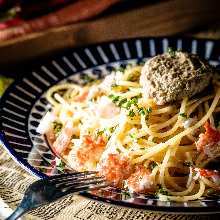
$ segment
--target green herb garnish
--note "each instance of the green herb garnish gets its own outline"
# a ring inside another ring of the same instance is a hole
[[[110,133],[113,133],[115,131],[116,127],[112,127],[111,129],[110,127]]]
[[[200,67],[198,70],[198,71],[201,75],[206,69],[204,67]]]
[[[189,162],[185,162],[184,164],[183,162],[183,166],[192,167],[193,167],[191,163]]]
[[[122,181],[122,183],[121,187],[124,188],[125,188],[125,183],[126,185],[125,181]]]
[[[187,113],[180,113],[179,115],[182,117],[186,118],[187,120]]]
[[[96,102],[97,100],[97,98],[93,98],[88,101],[92,102]]]
[[[136,115],[134,111],[133,110],[132,108],[130,111],[129,109],[129,113],[128,116],[130,117],[134,117]]]
[[[134,142],[137,143],[138,141],[139,139],[140,141],[140,138],[136,138],[131,134],[128,135],[132,138],[133,138]]]
[[[152,113],[152,108],[150,107],[148,107],[147,111],[148,115],[150,113]]]
[[[123,104],[127,102],[127,99],[123,97],[117,96],[113,96],[115,95],[112,94],[108,95],[108,98],[111,99],[112,102],[118,107],[122,107]]]
[[[126,195],[130,196],[130,192],[128,191],[122,191],[121,193],[125,195]]]
[[[138,108],[137,113],[138,115],[142,115],[140,114],[145,115],[146,115],[146,108],[144,107],[140,107],[142,108]]]
[[[87,75],[84,75],[83,79],[86,80],[91,80],[91,77]]]
[[[59,165],[55,165],[58,167],[63,168],[65,167],[65,164],[62,160]]]
[[[130,101],[130,103],[137,107],[139,107],[137,105],[138,101],[137,97],[133,97]]]
[[[100,195],[102,195],[103,197],[104,193],[103,188],[100,193]]]
[[[53,126],[54,131],[55,129],[54,136],[57,137],[58,137],[60,133],[63,126],[63,124],[61,123],[56,122],[58,121],[54,121],[52,122]]]
[[[168,53],[170,53],[171,57],[174,58],[175,56],[175,51],[173,51],[172,47],[168,47]]]
[[[158,164],[151,164],[151,173],[152,171],[157,165]]]
[[[104,131],[106,131],[105,127],[102,131],[97,131],[97,137],[104,133]]]
[[[115,83],[111,85],[110,89],[113,90],[116,86],[117,88],[117,84]]]
[[[164,190],[164,188],[159,189],[155,194],[155,197],[158,197],[158,194],[160,194],[168,196],[172,196],[172,194],[168,191]]]

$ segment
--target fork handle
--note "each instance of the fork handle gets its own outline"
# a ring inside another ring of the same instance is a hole
[[[4,220],[14,220],[21,216],[23,214],[28,211],[28,209],[24,209],[26,208],[20,206],[20,203],[19,205],[13,213],[7,218]]]

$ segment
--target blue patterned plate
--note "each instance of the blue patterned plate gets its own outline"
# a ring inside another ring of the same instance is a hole
[[[111,70],[123,67],[128,63],[136,64],[140,62],[145,61],[154,56],[166,52],[170,46],[175,50],[180,49],[183,51],[194,53],[202,56],[209,60],[215,66],[220,65],[220,41],[183,38],[139,38],[137,39],[122,40],[103,43],[80,48],[65,53],[48,61],[26,73],[18,79],[14,81],[1,98],[0,105],[0,125],[1,131],[0,138],[4,147],[14,160],[20,164],[25,169],[31,173],[41,178],[45,176],[54,174],[58,175],[68,170],[68,166],[63,169],[56,166],[55,160],[55,156],[51,150],[45,137],[37,133],[36,129],[42,116],[48,111],[48,106],[44,94],[47,89],[57,83],[69,81],[80,84],[88,82],[86,75],[93,79],[102,77],[110,72]],[[168,201],[160,201],[153,196],[136,194],[126,195],[123,189],[110,187],[95,194],[91,193],[84,193],[83,196],[96,200],[118,205],[146,210],[157,211],[183,213],[216,213],[220,212],[220,195],[215,195],[206,197],[199,200],[179,203]]]

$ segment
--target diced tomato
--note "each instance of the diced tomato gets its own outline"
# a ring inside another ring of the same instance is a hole
[[[105,157],[101,158],[99,164],[98,163],[99,176],[105,176],[105,178],[110,179],[111,182],[116,184],[114,185],[117,187],[121,187],[122,181],[127,178],[129,173],[130,167],[130,161],[128,157],[123,155],[122,157],[120,154],[115,154],[109,153],[107,157]]]
[[[137,172],[133,173],[126,181],[126,185],[132,193],[133,192],[138,192],[148,188],[149,189],[153,183],[151,180],[151,172],[147,169],[142,166],[140,166]]]

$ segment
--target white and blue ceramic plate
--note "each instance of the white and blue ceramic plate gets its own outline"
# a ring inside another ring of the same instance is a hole
[[[37,133],[36,129],[42,117],[48,110],[47,102],[44,96],[46,90],[50,87],[58,83],[67,81],[82,84],[87,83],[89,78],[94,79],[102,77],[107,74],[112,70],[123,67],[128,63],[138,64],[140,62],[144,62],[155,55],[165,53],[170,46],[175,50],[180,49],[184,51],[200,55],[206,58],[215,66],[220,65],[220,41],[183,38],[136,38],[138,39],[120,40],[82,47],[65,53],[46,62],[27,72],[22,76],[14,81],[3,95],[0,102],[0,135],[1,141],[4,147],[14,160],[20,164],[25,169],[31,173],[41,178],[49,175],[62,173],[67,171],[68,167],[63,170],[55,166],[55,156],[49,146],[45,137]],[[83,196],[96,200],[122,206],[154,211],[182,213],[220,213],[220,195],[214,195],[194,201],[184,202],[180,203],[169,201],[161,201],[153,196],[136,194],[126,195],[123,190],[111,187],[107,189],[103,189],[99,195],[90,193],[84,193]]]

